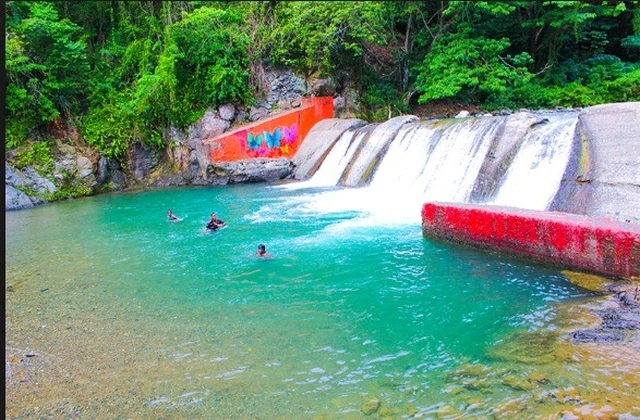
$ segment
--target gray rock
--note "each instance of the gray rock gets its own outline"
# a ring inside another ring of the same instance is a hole
[[[236,111],[234,105],[230,104],[227,104],[219,106],[218,111],[220,118],[226,121],[232,121],[236,113]]]
[[[106,182],[108,173],[108,161],[105,156],[101,156],[98,162],[97,177],[96,181],[100,184],[104,184]]]
[[[15,169],[6,162],[5,163],[5,183],[9,185],[16,186],[23,186],[27,185],[26,179],[23,173],[19,169]]]
[[[454,117],[457,118],[466,118],[470,116],[470,112],[465,110],[461,111]]]
[[[181,130],[175,127],[171,126],[164,134],[164,139],[166,143],[173,147],[184,145],[187,141],[187,135]]]
[[[335,84],[332,79],[328,78],[326,79],[317,79],[312,82],[312,91],[313,95],[318,96],[334,96],[336,93],[336,88]]]
[[[608,328],[635,330],[640,330],[640,306],[629,310],[613,309],[609,309],[601,312],[600,314],[603,320],[603,327]],[[632,300],[630,303],[633,304]]]
[[[220,135],[226,131],[230,126],[230,122],[219,118],[211,118],[204,121],[202,127],[201,136],[202,140],[215,137]]]
[[[208,184],[220,185],[239,183],[270,182],[287,178],[291,175],[293,167],[292,162],[286,158],[268,159],[270,158],[263,158],[261,159],[249,159],[232,162],[223,162],[213,163],[207,166],[206,171],[206,179]]]
[[[573,343],[586,343],[590,342],[597,343],[611,343],[621,341],[625,338],[625,333],[619,329],[597,328],[598,329],[584,330],[580,330],[576,331],[571,334],[571,339]]]
[[[135,180],[140,181],[144,180],[158,165],[160,162],[160,157],[158,152],[151,150],[142,144],[136,143],[132,150],[132,154],[129,160],[129,166]]]
[[[292,108],[292,100],[287,98],[283,98],[278,101],[278,108],[282,110],[288,110]]]
[[[57,189],[54,183],[50,180],[41,176],[35,169],[31,167],[27,167],[23,172],[25,176],[27,185],[29,187],[41,194],[54,193]]]
[[[250,107],[249,114],[249,121],[256,121],[263,118],[267,117],[269,114],[269,110],[265,108],[262,107],[258,108],[254,107]]]
[[[245,122],[247,119],[247,113],[245,109],[241,108],[237,110],[235,117],[233,121],[233,124],[239,124]]]
[[[10,185],[6,184],[5,187],[5,210],[17,210],[29,208],[32,208],[34,205],[30,198],[26,194]]]
[[[127,183],[126,177],[119,164],[116,160],[109,159],[107,164],[108,170],[108,174],[109,174],[107,178],[112,185],[117,189],[121,189],[126,187]]]
[[[93,175],[93,165],[91,161],[87,157],[83,156],[77,156],[76,161],[77,169],[77,173],[79,178],[83,179],[94,178],[90,180],[92,186],[96,184],[96,181]]]
[[[299,99],[306,93],[306,84],[304,79],[289,71],[273,71],[271,72],[267,72],[266,77],[270,87],[267,93],[267,106],[264,106],[269,112],[274,104],[279,104],[282,99]],[[292,102],[287,102],[292,106],[293,106]]]
[[[70,176],[75,178],[77,171],[77,163],[73,156],[69,155],[65,155],[55,162],[54,171],[54,178],[60,183],[64,182],[66,178]]]

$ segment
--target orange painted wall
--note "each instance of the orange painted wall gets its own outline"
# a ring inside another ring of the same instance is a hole
[[[204,140],[203,144],[212,162],[224,162],[266,157],[272,158],[281,157],[293,157],[304,139],[314,125],[321,120],[334,117],[333,98],[328,97],[303,98],[300,107],[228,132],[214,138]]]

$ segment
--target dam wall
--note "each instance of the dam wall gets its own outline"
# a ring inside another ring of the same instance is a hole
[[[221,162],[234,162],[248,159],[263,158],[292,158],[313,126],[320,121],[334,116],[333,97],[314,97],[312,98],[303,98],[300,107],[273,116],[250,124],[243,125],[237,129],[228,131],[214,138],[203,140],[202,144],[203,152],[210,162],[203,162],[207,164]]]
[[[425,237],[465,244],[480,248],[528,258],[556,266],[609,276],[640,277],[640,225],[605,217],[593,217],[568,213],[530,210],[507,207],[456,203],[430,202],[422,206],[422,230]]]

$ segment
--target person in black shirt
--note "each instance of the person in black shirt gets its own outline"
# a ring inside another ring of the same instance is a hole
[[[180,219],[171,212],[170,208],[167,212],[167,214],[168,220],[172,221],[176,221]]]
[[[206,224],[206,229],[211,230],[215,230],[222,227],[226,226],[226,223],[222,220],[217,218],[216,213],[211,213],[211,218],[207,225]]]

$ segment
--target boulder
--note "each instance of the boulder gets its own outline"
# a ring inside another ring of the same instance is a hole
[[[57,189],[56,185],[50,180],[40,175],[35,169],[31,167],[26,167],[23,172],[25,176],[26,186],[39,193],[40,194],[50,194],[56,191]]]
[[[226,121],[232,121],[236,113],[236,111],[234,105],[230,104],[226,104],[219,106],[218,111],[220,118]]]
[[[21,191],[10,185],[6,184],[5,187],[5,210],[17,210],[29,208],[33,207],[34,205],[30,198],[26,194]]]
[[[237,183],[270,182],[287,178],[291,175],[293,166],[290,160],[286,158],[278,158],[274,159],[264,158],[259,159],[248,159],[231,162],[219,162],[208,165],[206,169],[206,183],[216,185],[223,185]]]

